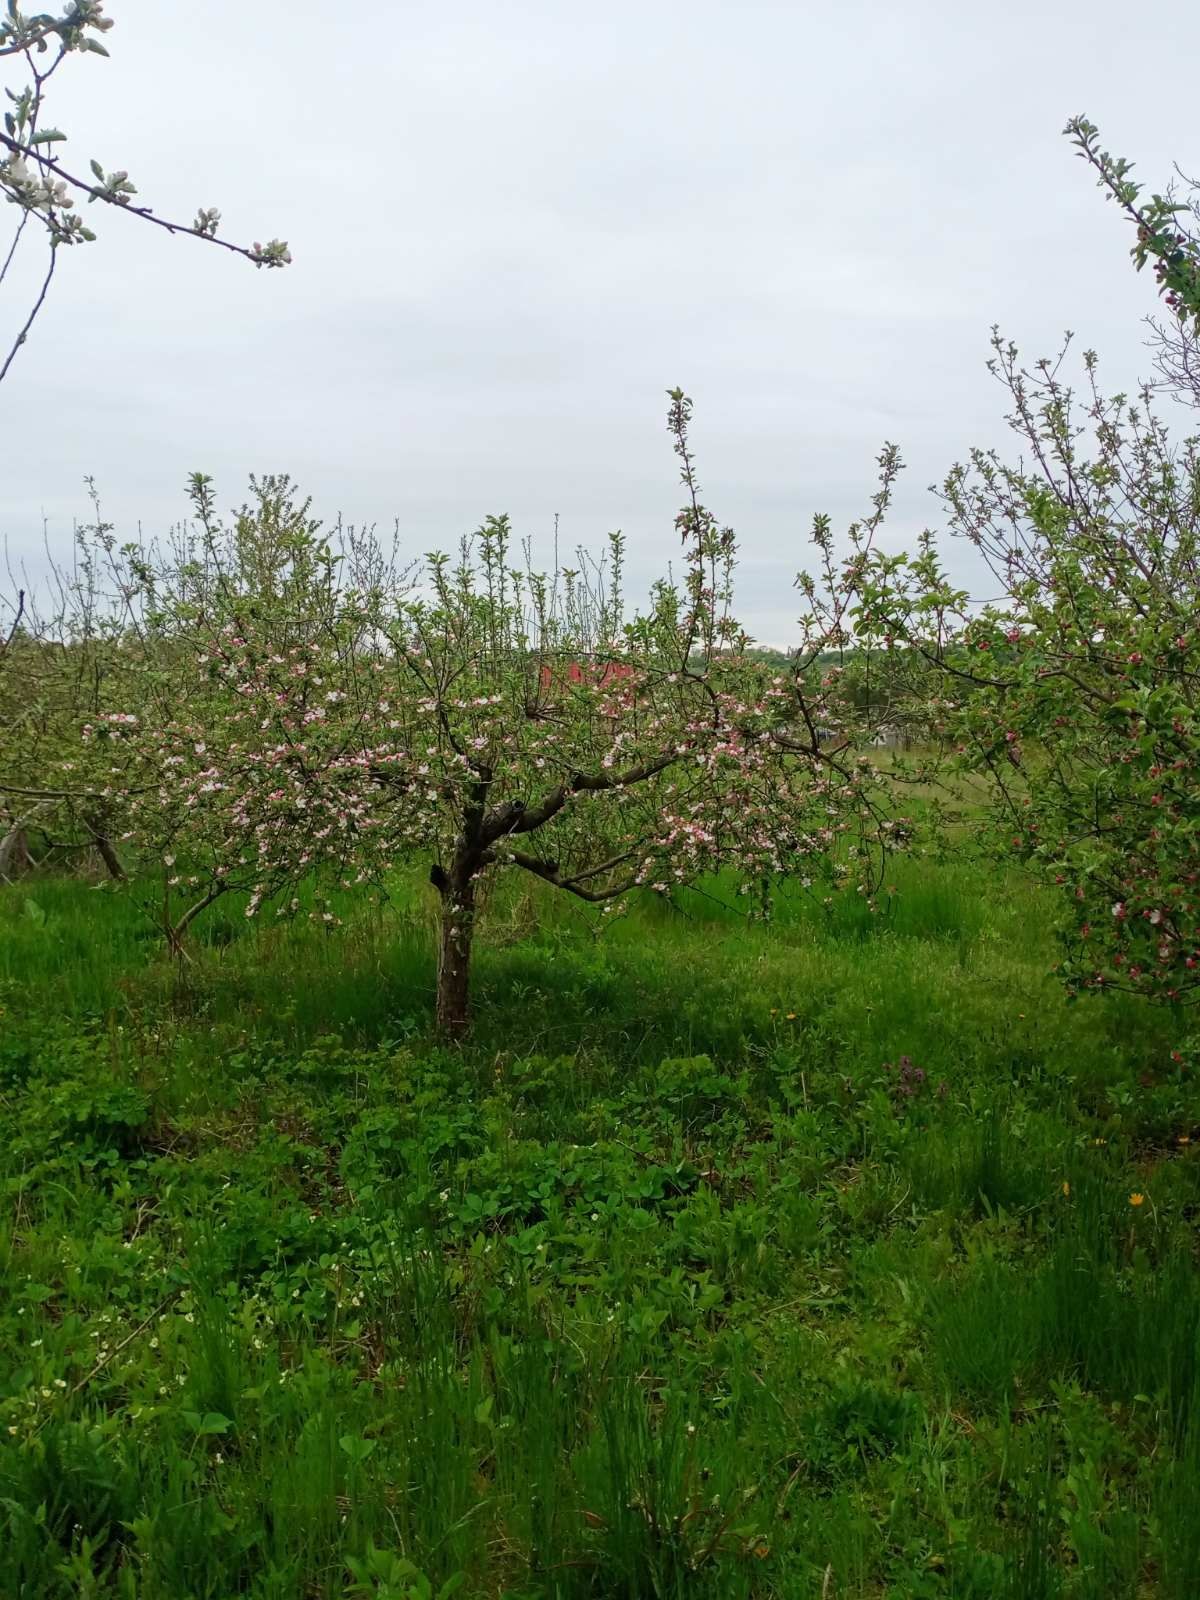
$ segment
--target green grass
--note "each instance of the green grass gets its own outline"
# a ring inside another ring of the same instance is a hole
[[[345,928],[247,923],[238,906],[216,911],[183,969],[164,959],[134,900],[80,883],[33,880],[0,895],[0,1596],[192,1600],[466,1596],[543,1600],[749,1597],[1180,1600],[1200,1594],[1200,1093],[1171,1060],[1174,1021],[1112,996],[1070,1006],[1055,985],[1049,907],[1032,888],[961,857],[903,862],[881,911],[785,889],[768,924],[747,922],[728,884],[637,907],[598,936],[594,917],[548,892],[502,888],[488,905],[476,973],[478,1024],[467,1047],[445,1050],[429,1036],[433,911],[421,889],[401,883],[390,905],[348,907]]]

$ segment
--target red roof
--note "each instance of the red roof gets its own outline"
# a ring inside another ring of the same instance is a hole
[[[612,683],[635,675],[633,667],[625,663],[610,662],[594,665],[571,661],[557,668],[548,663],[543,663],[540,676],[541,688],[548,689],[556,679],[575,684],[591,683],[595,687],[603,689]]]

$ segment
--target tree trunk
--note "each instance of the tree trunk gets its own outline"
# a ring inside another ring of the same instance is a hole
[[[434,881],[441,895],[441,929],[437,978],[436,1023],[438,1033],[448,1038],[459,1038],[466,1032],[469,1021],[469,972],[475,921],[475,883],[472,874],[454,870],[450,874],[434,876]]]
[[[37,864],[29,848],[29,828],[36,823],[39,816],[53,808],[53,802],[43,801],[26,814],[9,820],[6,832],[0,832],[0,879],[13,880],[25,873],[35,869]]]
[[[97,852],[106,868],[111,879],[118,881],[124,881],[126,874],[123,865],[110,840],[107,836],[101,833],[94,833],[93,842]]]
[[[0,879],[13,880],[34,868],[35,862],[29,850],[27,834],[23,824],[18,824],[5,835],[0,836]]]
[[[105,820],[94,816],[85,816],[84,822],[97,852],[112,879],[118,881],[124,881],[126,874],[123,865],[109,837]]]

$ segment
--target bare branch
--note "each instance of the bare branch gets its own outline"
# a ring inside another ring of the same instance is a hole
[[[25,611],[26,597],[26,590],[22,587],[18,592],[14,619],[8,634],[3,643],[3,649],[7,650],[11,645],[19,628]]]
[[[5,378],[18,352],[25,342],[34,322],[42,308],[55,272],[57,261],[57,251],[51,243],[49,263],[38,295],[0,370],[0,382]]]

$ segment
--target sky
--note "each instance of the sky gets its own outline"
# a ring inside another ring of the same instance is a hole
[[[124,167],[158,213],[190,220],[198,205],[218,205],[233,239],[287,238],[295,264],[277,273],[94,206],[98,242],[63,259],[45,311],[0,391],[0,536],[15,567],[69,554],[73,521],[88,518],[87,475],[122,537],[159,533],[185,514],[188,473],[210,472],[225,506],[240,504],[248,473],[291,472],[325,517],[396,526],[409,554],[453,546],[489,513],[507,512],[547,561],[556,513],[566,547],[625,531],[630,594],[642,593],[676,555],[677,466],[665,429],[666,389],[678,383],[695,399],[694,441],[705,503],[740,535],[737,614],[764,643],[789,642],[814,512],[842,527],[867,507],[881,443],[895,441],[907,465],[885,540],[898,550],[939,517],[928,487],[974,444],[1006,448],[1003,395],[984,367],[994,322],[1033,359],[1057,348],[1065,328],[1100,354],[1109,387],[1129,390],[1149,368],[1142,318],[1156,306],[1152,279],[1131,269],[1129,230],[1060,133],[1069,115],[1083,111],[1151,189],[1200,160],[1193,109],[1200,13],[1186,0],[964,6],[960,0],[843,0],[819,6],[754,0],[608,0],[602,7],[555,0],[361,0],[351,8],[310,0],[109,0],[111,60],[82,56],[63,65],[45,115],[68,134],[64,165]],[[0,288],[0,335],[28,307]],[[978,593],[981,576],[960,548],[950,567]]]

